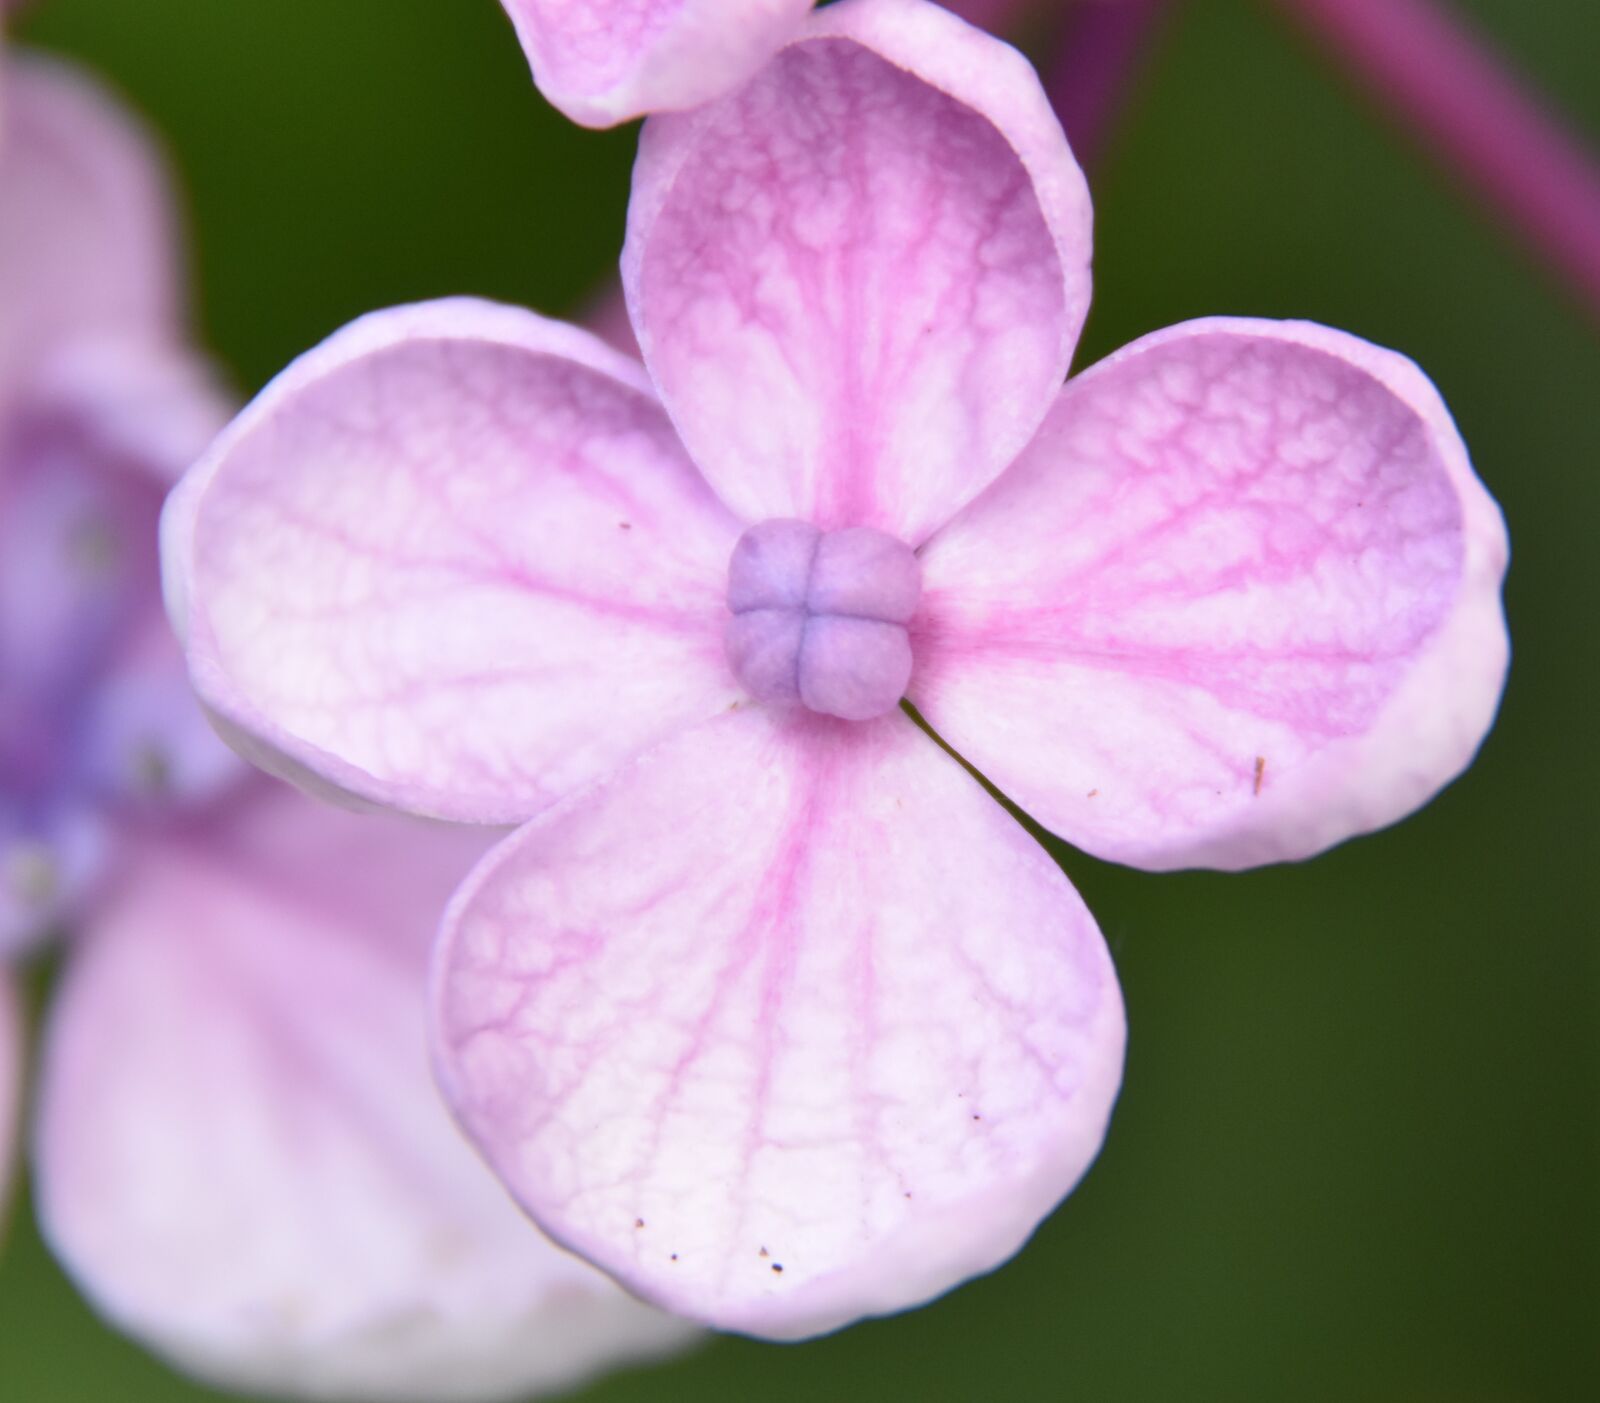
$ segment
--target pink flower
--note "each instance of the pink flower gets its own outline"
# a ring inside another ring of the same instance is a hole
[[[528,1225],[452,1126],[428,1078],[423,987],[436,910],[486,841],[470,832],[348,816],[278,786],[260,785],[199,825],[143,843],[83,927],[45,1033],[34,1154],[41,1228],[66,1267],[107,1319],[188,1370],[231,1387],[316,1397],[407,1400],[510,1399],[567,1387],[611,1365],[660,1356],[694,1338],[691,1328],[630,1298],[592,1267],[553,1248]]]
[[[0,54],[0,846],[0,957],[20,950],[77,914],[113,859],[120,834],[186,802],[204,799],[237,773],[233,759],[196,721],[177,652],[160,624],[158,564],[149,546],[166,488],[227,419],[230,408],[185,342],[164,173],[132,121],[80,75],[36,57]]]
[[[434,1057],[459,1119],[538,1223],[646,1298],[725,1328],[793,1338],[920,1302],[1009,1257],[1082,1175],[1100,1146],[1120,1078],[1125,1022],[1111,961],[1092,919],[1054,861],[895,704],[901,685],[937,734],[1045,825],[1091,853],[1155,869],[1296,859],[1406,815],[1462,770],[1491,722],[1505,668],[1503,527],[1430,383],[1403,357],[1311,324],[1218,318],[1148,336],[1061,387],[1090,297],[1087,189],[1030,68],[1005,46],[916,0],[854,0],[825,10],[742,91],[644,127],[622,271],[647,373],[582,332],[509,308],[451,300],[363,318],[293,365],[236,421],[170,499],[163,524],[170,605],[205,703],[248,754],[314,789],[439,817],[526,825],[487,856],[451,902],[435,962]]]
[[[71,924],[72,951],[49,1019],[36,1099],[35,1197],[44,1231],[67,1269],[110,1320],[184,1366],[229,1384],[317,1396],[435,1400],[520,1397],[682,1345],[691,1329],[634,1301],[594,1269],[556,1250],[528,1225],[450,1125],[426,1070],[424,969],[435,913],[485,840],[465,834],[344,817],[246,775],[200,717],[159,607],[155,527],[163,491],[226,415],[181,337],[165,191],[156,162],[129,117],[80,76],[30,57],[0,56],[0,831],[6,954],[49,927]],[[11,1167],[20,1058],[18,1014],[0,965],[0,1191]]]
[[[592,127],[609,127],[652,111],[671,111],[694,107],[743,83],[797,29],[813,0],[502,0],[530,61],[536,84],[547,99],[573,121]]]

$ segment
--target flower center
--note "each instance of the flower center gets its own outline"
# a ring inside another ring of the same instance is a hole
[[[903,695],[911,675],[912,655],[907,627],[921,596],[920,564],[909,547],[888,534],[864,526],[826,532],[799,520],[775,519],[753,525],[740,537],[729,563],[728,605],[732,613],[724,636],[729,663],[740,682],[761,702],[802,704],[812,711],[851,720],[869,720],[893,709]]]

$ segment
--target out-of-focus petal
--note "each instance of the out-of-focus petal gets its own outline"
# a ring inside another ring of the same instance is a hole
[[[62,63],[12,51],[0,56],[0,278],[0,415],[8,410],[8,398],[26,390],[26,370],[42,362],[56,345],[83,334],[173,335],[180,306],[176,280],[175,240],[164,173],[145,133],[129,113],[92,80]]]
[[[732,89],[754,72],[798,25],[813,0],[504,0],[543,95],[572,120],[593,127],[608,127],[649,112],[690,108]]]
[[[113,849],[104,814],[77,798],[49,796],[36,802],[18,802],[14,796],[0,792],[0,963],[25,953],[73,918],[103,878]]]
[[[70,426],[108,471],[142,473],[165,490],[193,463],[232,417],[237,404],[223,388],[212,362],[183,346],[157,338],[83,335],[50,356],[31,380],[28,413],[34,418]]]
[[[593,1269],[553,1248],[520,1216],[450,1123],[428,1076],[423,1017],[425,952],[437,908],[483,840],[464,833],[341,814],[278,788],[201,837],[142,846],[75,950],[49,1023],[41,1073],[35,1157],[42,1229],[70,1272],[110,1320],[182,1365],[233,1387],[326,1398],[443,1400],[509,1398],[566,1386],[606,1365],[660,1353],[687,1338],[687,1327],[633,1301]]]
[[[8,424],[0,420],[0,707],[26,704],[56,712],[98,677],[115,636],[143,611],[158,609],[159,574],[153,549],[162,498],[158,486],[140,473],[125,473],[106,463],[77,420],[30,414]]]
[[[103,684],[86,700],[78,729],[75,760],[78,782],[93,794],[128,811],[154,813],[176,804],[200,804],[216,797],[248,772],[238,756],[219,739],[195,698],[182,657],[158,610],[118,653]]]
[[[1080,1177],[1100,1146],[1120,1077],[1125,1022],[1113,967],[1093,920],[1057,866],[970,777],[900,714],[861,724],[794,719],[753,707],[676,738],[521,830],[487,858],[453,901],[435,968],[435,1057],[456,1112],[521,1202],[550,1233],[648,1299],[721,1327],[785,1339],[918,1304],[1008,1258]]]
[[[168,602],[199,692],[231,739],[251,758],[308,786],[445,818],[501,823],[525,816],[676,729],[724,710],[739,694],[721,652],[727,563],[738,528],[686,460],[639,367],[584,332],[510,308],[457,299],[364,317],[292,365],[235,422],[171,497],[162,526]]]
[[[924,599],[911,697],[940,735],[1043,824],[1086,851],[1144,867],[1238,867],[1304,856],[1409,814],[1467,766],[1494,718],[1509,653],[1499,593],[1508,551],[1502,516],[1475,475],[1439,393],[1410,361],[1355,338],[1308,324],[1219,319],[1185,324],[1137,342],[1071,383],[1023,459],[923,551]]]
[[[0,1230],[3,1230],[9,1188],[16,1160],[16,1138],[20,1111],[23,1064],[23,1024],[17,998],[8,977],[0,971]]]
[[[816,13],[801,35],[739,92],[687,115],[651,119],[643,132],[623,261],[624,281],[644,357],[691,453],[727,503],[747,520],[796,516],[826,527],[871,524],[916,544],[1004,469],[1036,430],[1064,376],[1089,301],[1090,207],[1084,181],[1031,67],[1016,51],[932,5],[901,0],[852,0]]]

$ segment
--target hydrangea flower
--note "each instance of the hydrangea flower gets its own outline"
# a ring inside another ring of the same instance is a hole
[[[509,308],[456,299],[362,318],[292,365],[235,421],[171,497],[162,523],[169,602],[199,691],[225,733],[261,764],[344,801],[493,824],[523,821],[478,867],[450,903],[434,968],[436,1069],[462,1123],[540,1226],[648,1299],[724,1328],[794,1338],[923,1301],[1012,1254],[1082,1174],[1101,1144],[1121,1074],[1125,1018],[1112,964],[1094,922],[1060,869],[968,772],[896,706],[901,687],[938,737],[1043,824],[1090,853],[1152,869],[1294,860],[1410,813],[1468,764],[1494,713],[1508,655],[1500,601],[1505,532],[1435,389],[1403,356],[1310,324],[1211,318],[1155,333],[1062,385],[1090,297],[1090,206],[1084,181],[1031,69],[1015,51],[918,0],[853,0],[824,10],[745,88],[692,113],[647,121],[635,174],[622,272],[644,369],[574,328]]]
[[[749,77],[798,26],[813,0],[502,0],[530,62],[536,84],[547,99],[573,121],[592,127],[609,127],[649,112],[688,109],[735,87]]]
[[[438,907],[486,841],[478,834],[347,815],[264,780],[205,822],[143,844],[87,922],[58,994],[42,1050],[34,1149],[40,1226],[59,1257],[103,1315],[185,1369],[233,1388],[318,1398],[416,1401],[515,1399],[567,1388],[609,1366],[658,1357],[694,1339],[690,1326],[632,1299],[592,1267],[554,1248],[529,1225],[453,1127],[428,1075],[423,988]]]
[[[593,1268],[555,1249],[529,1226],[451,1126],[426,1068],[424,969],[436,911],[485,840],[408,824],[376,828],[248,775],[200,716],[160,610],[155,526],[163,491],[226,414],[180,332],[166,194],[158,165],[131,119],[81,76],[29,56],[0,55],[0,779],[8,954],[49,926],[72,926],[65,974],[49,1015],[35,1101],[35,1198],[44,1232],[68,1271],[110,1320],[184,1366],[228,1384],[325,1397],[437,1400],[521,1397],[684,1344],[690,1328],[633,1300]],[[0,979],[0,1182],[11,1168],[21,1050],[16,1002]],[[81,833],[95,861],[79,865]]]

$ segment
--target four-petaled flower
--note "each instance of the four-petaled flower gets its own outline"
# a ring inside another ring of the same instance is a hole
[[[1499,598],[1506,537],[1436,391],[1404,357],[1314,325],[1216,318],[1157,332],[1062,385],[1089,300],[1090,206],[1084,182],[1032,71],[1014,51],[917,0],[853,0],[824,10],[746,87],[702,109],[645,124],[622,270],[646,371],[572,327],[466,299],[398,309],[360,320],[293,365],[235,422],[171,498],[163,523],[169,604],[203,700],[242,750],[316,790],[441,818],[526,825],[487,856],[450,904],[435,964],[435,1061],[460,1119],[522,1204],[551,1234],[653,1301],[726,1328],[793,1338],[922,1301],[1011,1254],[1081,1175],[1100,1146],[1121,1074],[1125,1019],[1111,961],[1093,921],[1057,865],[896,703],[902,686],[936,735],[1043,825],[1090,853],[1152,869],[1294,860],[1408,814],[1466,766],[1494,716],[1508,652]]]

